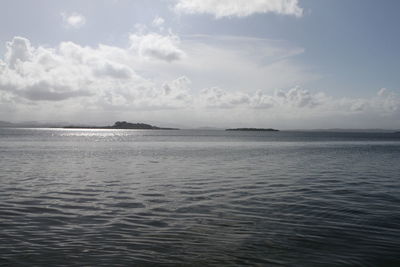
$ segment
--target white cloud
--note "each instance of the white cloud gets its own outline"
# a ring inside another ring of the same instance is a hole
[[[131,54],[131,50],[101,45],[97,48],[83,47],[71,42],[63,42],[57,48],[32,47],[28,39],[16,36],[11,42],[7,43],[6,59],[3,63],[0,59],[0,91],[20,98],[20,102],[25,100],[32,101],[65,101],[71,99],[77,99],[77,101],[88,101],[93,104],[109,108],[115,106],[119,108],[137,108],[141,109],[156,108],[172,108],[179,107],[188,102],[190,98],[188,92],[190,82],[185,76],[159,85],[137,74],[129,63],[134,62],[136,56]]]
[[[178,0],[175,6],[175,10],[179,12],[191,14],[213,14],[216,18],[229,17],[244,17],[259,13],[272,13],[284,15],[290,15],[298,17],[301,17],[303,13],[303,9],[299,5],[297,0]]]
[[[83,15],[76,13],[67,14],[65,13],[61,13],[61,15],[63,19],[63,21],[66,27],[79,28],[80,28],[86,24],[86,19]]]
[[[137,118],[142,121],[153,120],[164,120],[191,125],[220,125],[224,123],[234,126],[238,124],[245,126],[300,128],[319,127],[352,127],[354,122],[358,122],[354,127],[389,127],[400,121],[400,96],[395,92],[388,89],[380,89],[376,96],[365,98],[337,98],[331,97],[320,91],[313,91],[298,87],[287,86],[283,83],[275,81],[276,76],[285,72],[282,79],[295,83],[288,58],[299,49],[288,47],[282,50],[268,49],[260,44],[268,58],[273,60],[265,66],[251,53],[242,46],[224,49],[218,46],[218,42],[206,44],[192,40],[182,46],[186,51],[186,56],[173,64],[167,64],[162,60],[147,60],[140,57],[137,49],[102,45],[95,47],[81,46],[72,42],[64,42],[53,48],[32,45],[27,38],[17,37],[7,43],[4,61],[0,60],[0,119],[20,118],[24,120],[45,119],[56,119],[86,123],[91,119],[124,119]],[[278,85],[274,91],[267,84],[269,80]],[[274,70],[276,62],[283,62],[287,65]],[[214,85],[203,86],[202,79]],[[247,40],[251,48],[257,42]],[[251,74],[259,69],[260,76]],[[262,51],[255,45],[254,51]],[[262,75],[266,76],[266,80],[261,80]],[[253,79],[260,80],[257,84]]]
[[[7,45],[6,60],[0,71],[0,90],[6,91],[12,93],[17,96],[34,101],[42,100],[55,101],[61,101],[71,98],[84,97],[96,94],[96,90],[102,88],[101,83],[108,78],[128,78],[136,80],[139,78],[134,71],[123,65],[109,61],[101,55],[101,49],[94,49],[86,47],[82,47],[70,42],[65,43],[61,43],[59,47],[55,49],[49,49],[41,47],[35,48],[31,46],[29,40],[21,37],[16,37]]]
[[[161,27],[165,22],[165,21],[162,17],[156,16],[152,22],[152,25],[156,27]]]
[[[359,128],[380,127],[392,128],[400,122],[398,118],[400,114],[400,95],[386,89],[385,95],[379,94],[375,97],[367,98],[336,98],[330,97],[322,92],[317,92],[313,93],[307,90],[296,87],[286,90],[277,90],[273,93],[269,93],[258,91],[251,93],[240,91],[230,91],[219,88],[210,88],[202,90],[197,99],[196,105],[204,108],[204,110],[213,110],[214,113],[220,115],[213,115],[215,120],[219,117],[221,122],[229,118],[234,123],[240,122],[242,126],[246,126],[263,125],[268,126],[274,125],[281,127],[292,128],[333,128],[338,127]]]
[[[191,96],[190,87],[191,81],[187,77],[183,76],[168,82],[164,82],[161,87],[153,87],[147,91],[145,95],[141,95],[138,99],[138,107],[145,109],[180,109],[190,107],[193,103],[192,94]]]
[[[172,34],[167,35],[163,35],[156,33],[140,34],[134,33],[129,36],[130,41],[132,50],[137,52],[140,56],[151,59],[155,59],[164,61],[171,62],[179,60],[183,58],[185,54],[179,47],[180,42],[180,38],[176,35]]]
[[[247,92],[255,89],[235,91],[231,89],[227,91],[214,87],[202,90],[198,93],[191,91],[191,81],[185,76],[158,84],[139,75],[135,70],[135,54],[131,54],[132,49],[144,57],[157,55],[166,61],[179,58],[174,54],[175,49],[169,46],[157,45],[157,40],[162,43],[172,37],[153,34],[131,36],[132,45],[129,50],[101,45],[97,48],[83,47],[71,42],[64,42],[54,49],[39,47],[32,47],[28,39],[17,37],[7,44],[6,60],[0,67],[0,89],[31,101],[60,101],[76,98],[90,98],[104,107],[118,106],[118,107],[143,109],[158,108],[206,107],[230,109],[239,107],[254,108],[260,109],[286,105],[302,108],[316,106],[319,102],[318,98],[307,91],[297,88],[292,89],[287,92],[279,92],[274,95],[268,95],[259,91],[253,94]],[[198,65],[205,70],[199,70],[202,74],[207,73],[206,67],[209,62]],[[161,47],[162,52],[154,54],[154,50]],[[149,48],[146,44],[156,44],[154,48]],[[144,65],[138,64],[136,68],[140,69]],[[224,64],[216,68],[225,68]],[[223,53],[218,60],[223,60]]]
[[[291,89],[287,92],[282,91],[278,91],[275,96],[285,104],[288,104],[295,107],[302,108],[307,107],[311,108],[317,106],[322,103],[325,99],[325,95],[323,93],[319,93],[314,95],[309,92],[298,87],[296,87]]]
[[[394,113],[395,114],[399,114],[400,112],[400,96],[397,94],[385,88],[383,88],[378,91],[377,96],[378,94],[377,101],[373,101],[373,105],[377,108],[381,109],[382,113],[389,115]]]
[[[285,108],[290,109],[311,109],[323,104],[327,100],[325,95],[322,93],[313,94],[306,90],[296,87],[293,88],[286,91],[281,90],[277,90],[272,94],[268,94],[261,91],[257,91],[254,93],[248,93],[240,91],[233,92],[227,91],[217,87],[213,87],[211,88],[207,88],[201,91],[199,103],[206,107],[217,108],[238,108],[236,107],[255,109]]]

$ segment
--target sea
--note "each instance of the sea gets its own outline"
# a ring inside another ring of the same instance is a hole
[[[0,128],[0,266],[400,266],[400,133],[358,133],[281,131],[277,132],[252,132],[213,130],[153,130],[45,129]]]

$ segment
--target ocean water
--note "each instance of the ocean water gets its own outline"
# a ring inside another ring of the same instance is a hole
[[[239,132],[182,130],[178,131],[43,129],[22,129],[0,128],[0,265],[10,266],[140,266],[144,265],[183,266],[400,266],[400,134],[288,132]]]

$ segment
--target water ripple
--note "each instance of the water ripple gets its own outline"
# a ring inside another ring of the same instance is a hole
[[[239,133],[196,135],[185,132],[181,135],[127,131],[73,131],[51,130],[45,131],[22,130],[18,136],[4,133],[0,136],[0,266],[42,266],[46,265],[69,266],[191,265],[264,266],[400,266],[400,181],[397,177],[399,172],[400,144],[393,137],[371,136],[334,136],[320,135],[308,137],[303,134],[283,134],[280,140],[275,134],[268,137],[249,134],[244,136]]]

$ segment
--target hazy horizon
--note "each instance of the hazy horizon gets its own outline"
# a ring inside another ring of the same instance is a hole
[[[132,123],[142,123],[149,124],[153,126],[164,127],[170,127],[177,128],[183,130],[223,130],[231,128],[270,128],[279,130],[284,131],[336,131],[334,130],[354,132],[361,131],[372,132],[377,131],[388,132],[399,131],[400,127],[398,128],[327,128],[286,128],[266,127],[260,127],[256,125],[251,125],[243,123],[239,123],[230,125],[191,125],[177,124],[169,122],[150,121],[131,121],[122,119],[117,121],[126,121]],[[1,123],[8,123],[18,125],[18,127],[24,126],[33,127],[37,126],[37,127],[41,128],[44,126],[64,127],[73,126],[85,126],[89,127],[91,126],[95,127],[108,126],[114,125],[115,121],[97,122],[76,123],[57,121],[0,121],[0,128],[3,127]]]

